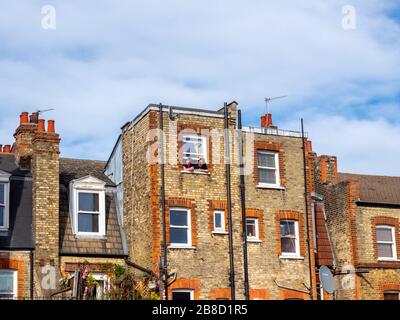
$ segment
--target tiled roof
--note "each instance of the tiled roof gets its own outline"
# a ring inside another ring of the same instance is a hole
[[[388,176],[382,176],[368,175],[358,174],[340,173],[339,176],[341,181],[350,180],[355,180],[359,181],[360,185],[360,202],[381,204],[400,205],[400,177]]]
[[[325,219],[323,209],[323,203],[316,203],[315,208],[315,216],[316,238],[316,245],[317,249],[316,256],[316,263],[318,267],[324,265],[328,266],[332,266],[334,261],[333,257],[333,253],[329,239],[327,228],[325,224]]]

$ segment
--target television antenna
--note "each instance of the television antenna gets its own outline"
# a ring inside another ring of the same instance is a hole
[[[55,110],[54,108],[48,108],[50,109],[38,110],[37,111],[38,115],[43,113]]]
[[[266,114],[268,114],[268,105],[270,101],[280,99],[285,98],[288,96],[286,95],[282,95],[284,96],[271,97],[273,98],[267,97],[264,99],[266,107]]]

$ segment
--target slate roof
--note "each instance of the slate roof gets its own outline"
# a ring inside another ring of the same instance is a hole
[[[103,173],[106,162],[89,160],[67,159],[62,158],[60,161],[60,255],[76,255],[121,256],[125,256],[123,248],[122,239],[117,213],[116,205],[113,192],[106,191],[106,238],[102,239],[87,239],[77,238],[73,235],[69,210],[69,184],[72,180],[82,178],[91,175],[105,182],[107,186],[112,187],[116,185],[107,177]]]
[[[380,204],[389,205],[400,205],[400,177],[391,176],[387,176],[365,175],[361,174],[339,173],[339,177],[340,181],[350,180],[356,180],[360,182],[360,201],[366,203]]]

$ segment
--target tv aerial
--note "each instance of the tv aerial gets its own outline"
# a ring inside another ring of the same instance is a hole
[[[267,97],[264,99],[266,108],[266,114],[268,114],[268,106],[270,101],[284,98],[288,97],[287,95],[283,95],[283,96],[272,97],[271,99],[271,97]]]
[[[50,109],[37,110],[38,115],[44,113],[51,111],[53,111],[56,109],[52,108],[48,108]]]

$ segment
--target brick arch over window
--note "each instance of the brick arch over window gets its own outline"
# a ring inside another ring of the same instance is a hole
[[[268,290],[264,289],[250,289],[250,299],[253,300],[268,300]]]
[[[168,198],[166,202],[166,208],[165,206],[166,214],[166,223],[167,227],[166,229],[167,243],[169,246],[170,242],[169,219],[169,209],[175,207],[186,209],[190,209],[191,221],[191,231],[192,245],[195,246],[198,244],[198,234],[196,205],[193,199],[179,198]]]
[[[259,183],[258,171],[257,154],[258,151],[272,151],[278,153],[279,163],[279,170],[280,182],[281,186],[286,186],[286,173],[285,158],[285,154],[284,147],[282,143],[274,143],[262,141],[254,141],[254,171],[253,169],[254,176],[254,180],[255,184]]]
[[[185,289],[194,291],[194,300],[199,300],[200,298],[200,280],[196,279],[184,278],[178,278],[177,280],[168,287],[169,297],[172,297],[172,291],[175,290],[183,290]]]
[[[259,209],[247,208],[246,209],[246,218],[257,218],[258,220],[259,238],[260,240],[264,240],[265,236],[264,227],[264,215],[263,211]],[[241,224],[242,226],[242,222],[241,220]]]
[[[211,289],[210,294],[210,300],[225,299],[231,300],[231,289],[229,288],[220,288],[218,289]]]
[[[381,283],[379,286],[379,287],[381,294],[381,298],[383,301],[384,297],[384,293],[387,291],[395,291],[400,292],[400,283],[398,282],[388,282],[384,283]]]
[[[378,250],[376,232],[376,226],[379,225],[386,225],[394,227],[395,233],[395,239],[397,255],[399,255],[400,251],[400,246],[399,225],[399,219],[392,217],[381,216],[377,216],[372,218],[371,217],[372,234],[373,238],[374,254],[374,258],[378,260]]]
[[[284,289],[280,289],[280,299],[283,300],[293,299],[304,300],[309,300],[309,295],[306,293],[301,292],[292,290]]]
[[[228,218],[227,205],[227,201],[221,200],[210,200],[208,201],[209,209],[208,213],[209,217],[209,224],[208,222],[210,232],[214,231],[214,211],[217,210],[224,211],[225,225],[225,230],[228,230]]]
[[[0,258],[0,269],[9,269],[17,271],[17,282],[18,280],[17,287],[17,295],[18,299],[22,299],[23,298],[24,288],[24,280],[25,282],[24,275],[25,277],[24,269],[24,265],[23,261],[21,261],[13,259],[4,259]]]
[[[306,252],[306,239],[305,232],[304,221],[301,217],[301,213],[297,211],[287,210],[278,210],[275,217],[276,223],[276,242],[277,240],[276,252],[278,256],[281,255],[281,250],[280,227],[280,220],[290,220],[297,221],[298,223],[299,234],[300,254],[301,256],[305,256]]]

